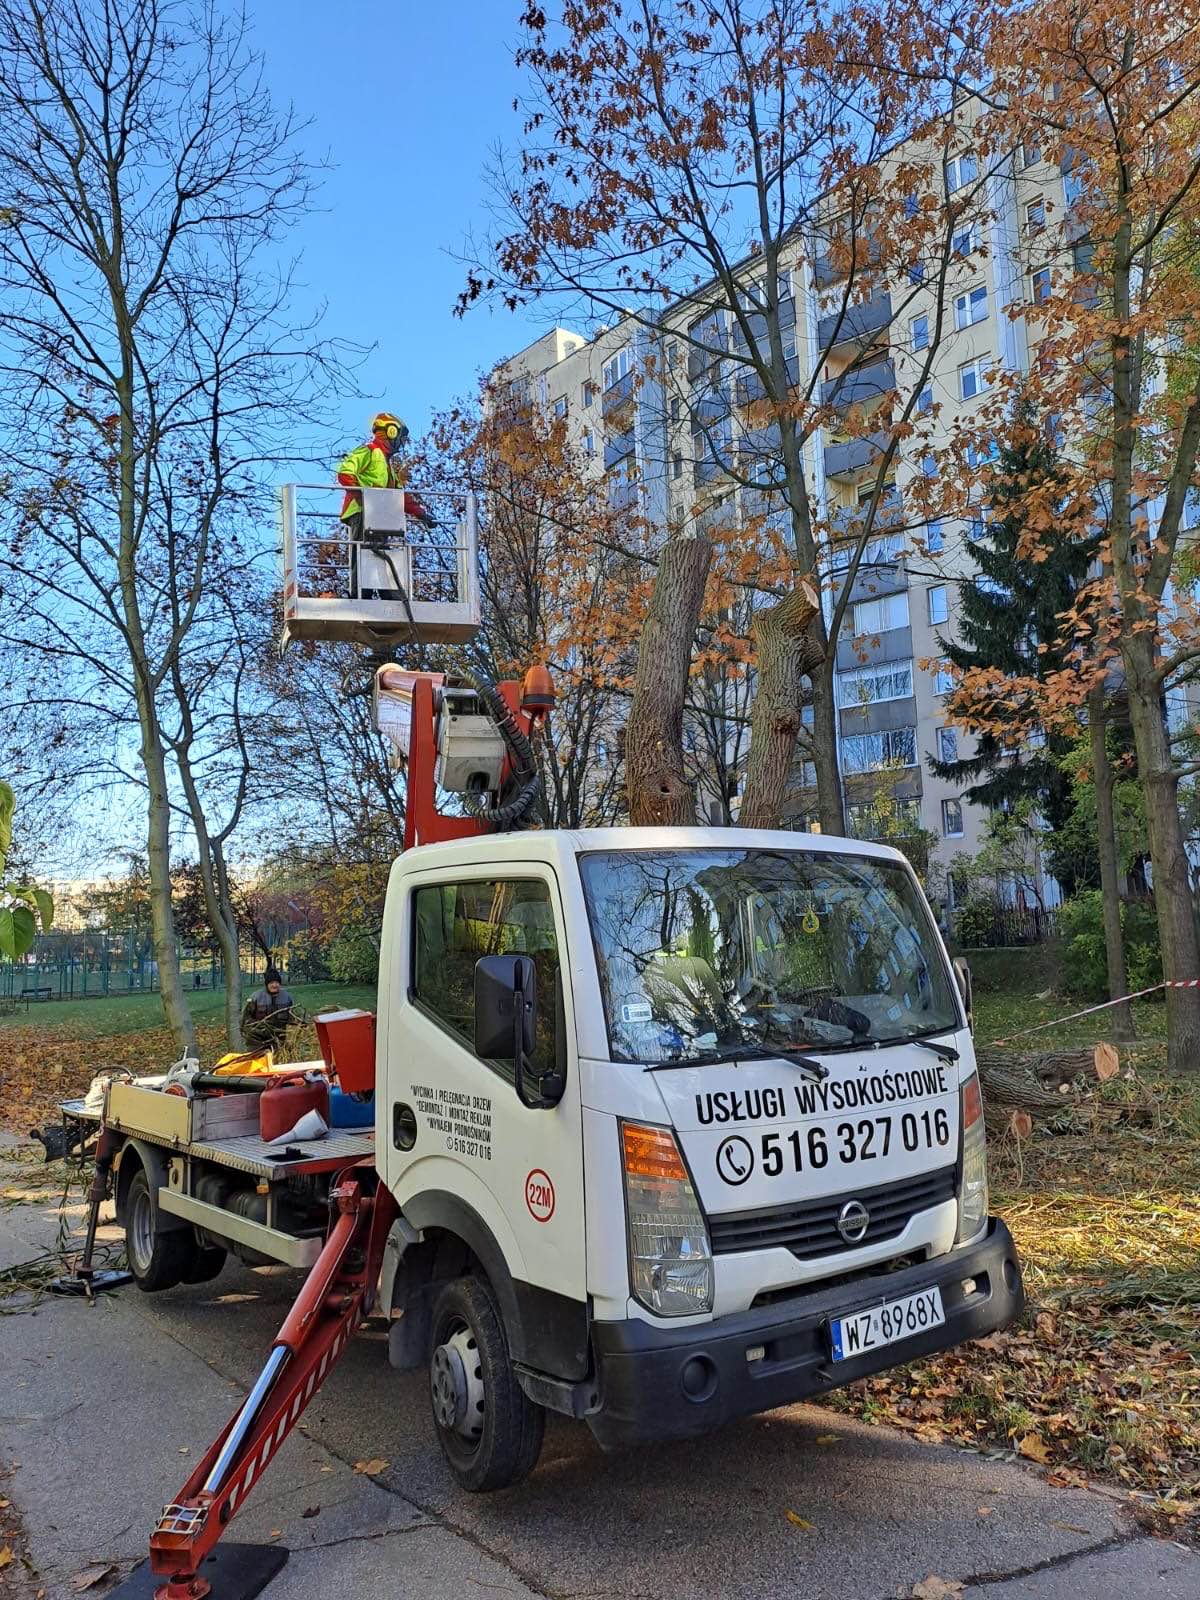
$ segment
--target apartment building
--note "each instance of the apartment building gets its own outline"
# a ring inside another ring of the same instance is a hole
[[[980,537],[982,510],[950,522],[922,516],[923,482],[938,470],[939,452],[980,403],[995,371],[1025,372],[1037,348],[1039,303],[1049,292],[1052,274],[1070,265],[1070,177],[1029,149],[981,174],[965,113],[952,159],[935,164],[948,190],[975,195],[955,236],[939,341],[916,404],[924,435],[896,453],[871,542],[855,577],[837,649],[840,756],[852,827],[868,831],[871,802],[886,792],[917,829],[936,835],[941,860],[977,850],[986,817],[928,770],[927,755],[949,761],[971,752],[971,740],[948,725],[943,711],[949,676],[939,665],[938,635],[955,635],[959,583],[973,573],[972,543]],[[610,505],[632,508],[656,523],[717,519],[755,526],[786,513],[770,482],[778,473],[779,430],[763,420],[761,381],[742,361],[744,338],[734,317],[698,293],[653,319],[628,317],[592,338],[558,327],[496,370],[497,381],[519,385],[532,403],[565,418],[606,483]],[[820,394],[833,419],[805,445],[804,468],[814,503],[831,529],[824,601],[830,607],[856,541],[849,539],[876,478],[884,434],[864,432],[864,418],[891,393],[909,391],[930,350],[937,317],[935,295],[912,269],[902,283],[879,282],[869,300],[848,302],[836,252],[811,239],[798,246],[779,278],[779,293],[789,379]],[[789,803],[790,820],[798,828],[814,824],[816,787],[811,765],[798,762]],[[753,260],[744,263],[748,284],[756,279]]]

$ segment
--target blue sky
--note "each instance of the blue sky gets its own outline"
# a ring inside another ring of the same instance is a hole
[[[334,168],[320,195],[325,214],[312,216],[295,241],[304,254],[300,275],[313,295],[328,300],[326,332],[377,347],[359,377],[364,390],[404,416],[416,436],[432,411],[472,388],[475,374],[530,342],[554,319],[478,308],[459,321],[451,313],[465,270],[447,252],[460,251],[466,231],[487,229],[485,165],[496,142],[518,149],[521,120],[511,107],[520,82],[511,58],[520,0],[454,0],[454,4],[330,6],[309,1],[249,0],[250,12],[274,97],[316,120],[304,143],[312,156],[328,154]],[[360,441],[373,406],[370,401],[342,407],[346,439],[337,441],[330,455]]]

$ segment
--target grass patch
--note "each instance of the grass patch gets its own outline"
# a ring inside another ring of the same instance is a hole
[[[27,1012],[22,1005],[16,1012],[0,1015],[0,1031],[34,1029],[65,1039],[109,1038],[154,1029],[163,1024],[162,997],[156,992],[34,1003]],[[327,982],[289,985],[296,1001],[311,1012],[342,1006],[375,1006],[375,988]],[[186,991],[188,1006],[197,1025],[221,1025],[224,1011],[224,990]],[[261,984],[247,984],[243,994],[253,993]]]
[[[162,1071],[177,1055],[170,1032],[163,1022],[159,995],[145,995],[122,1000],[62,1002],[55,1023],[21,1019],[0,1033],[0,1127],[19,1134],[57,1121],[59,1102],[83,1094],[97,1072],[121,1066],[139,1074]],[[326,1009],[355,1006],[371,1009],[376,1004],[373,987],[322,983],[291,986],[296,1002],[312,1015]],[[197,1047],[202,1063],[212,1065],[227,1049],[218,994],[215,1013],[212,994],[195,996]],[[291,1031],[281,1060],[309,1060],[320,1056],[314,1028],[309,1025]],[[131,1017],[130,1004],[142,1008]]]

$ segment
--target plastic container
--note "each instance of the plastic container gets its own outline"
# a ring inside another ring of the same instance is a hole
[[[286,1078],[276,1086],[264,1090],[259,1101],[260,1136],[263,1140],[270,1141],[289,1131],[307,1111],[315,1110],[329,1123],[329,1085],[325,1079]]]
[[[374,1095],[367,1099],[360,1099],[345,1093],[335,1085],[330,1092],[330,1125],[336,1128],[356,1128],[373,1127],[375,1120]]]

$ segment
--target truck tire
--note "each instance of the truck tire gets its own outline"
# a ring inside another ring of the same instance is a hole
[[[156,1227],[156,1209],[145,1170],[140,1168],[130,1182],[125,1203],[125,1238],[127,1261],[139,1288],[145,1292],[155,1292],[173,1287],[182,1281],[198,1251],[191,1230],[158,1231]]]
[[[433,1308],[430,1369],[432,1410],[436,1432],[446,1459],[460,1486],[472,1492],[490,1492],[521,1482],[534,1468],[542,1446],[545,1412],[526,1397],[513,1371],[502,1319],[491,1289],[485,1281],[475,1277],[461,1277],[445,1283]]]

